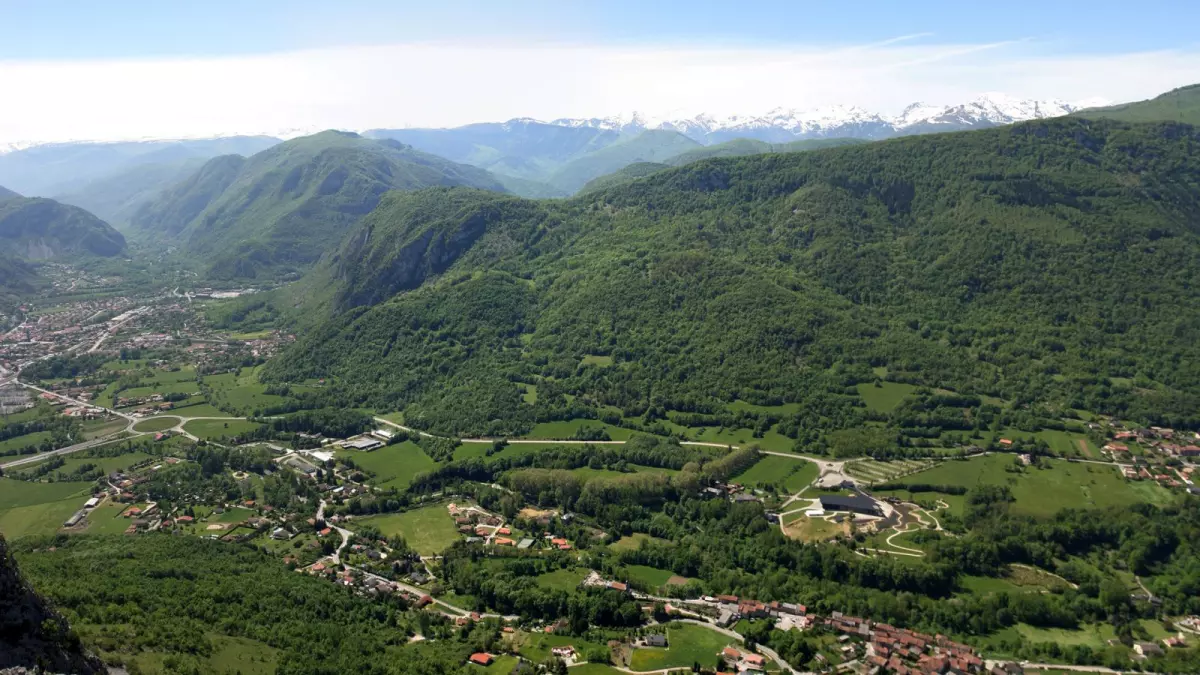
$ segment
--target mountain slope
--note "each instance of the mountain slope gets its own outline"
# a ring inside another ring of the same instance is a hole
[[[0,202],[10,199],[16,198],[20,198],[22,196],[20,194],[14,191],[8,189],[0,185]]]
[[[204,159],[225,154],[251,155],[278,143],[278,139],[261,136],[233,136],[215,139],[100,143],[83,142],[41,145],[0,155],[0,184],[29,196],[49,196],[74,193],[92,181],[148,164],[170,164],[189,159]]]
[[[1200,83],[1176,89],[1149,100],[1107,107],[1091,108],[1075,113],[1078,116],[1095,119],[1114,119],[1129,122],[1147,122],[1166,121],[1200,125]]]
[[[633,181],[672,167],[672,165],[666,163],[646,162],[636,162],[611,173],[592,179],[581,188],[577,194],[584,194],[601,190]]]
[[[175,235],[194,219],[227,189],[237,179],[247,159],[239,155],[224,155],[209,160],[191,174],[161,192],[140,206],[130,219],[130,228],[139,234],[153,239]]]
[[[606,129],[576,128],[524,119],[517,119],[502,123],[479,123],[451,129],[381,129],[364,132],[368,138],[397,140],[421,150],[458,162],[480,167],[507,176],[542,181],[564,163],[617,142],[622,137],[619,132]]]
[[[128,224],[132,216],[144,204],[155,198],[159,193],[186,178],[203,165],[205,160],[197,156],[167,163],[140,164],[90,181],[72,192],[53,196],[56,200],[85,209],[121,229]]]
[[[790,433],[861,426],[868,420],[848,387],[875,379],[877,367],[904,381],[1031,402],[1031,406],[1082,408],[1137,419],[1200,425],[1200,292],[1192,282],[1200,273],[1200,131],[1181,125],[1140,125],[1067,118],[962,134],[931,135],[806,153],[779,153],[703,161],[572,200],[529,202],[480,192],[419,206],[432,216],[383,213],[349,238],[357,264],[329,267],[327,296],[350,298],[345,307],[402,291],[373,306],[349,309],[314,327],[263,371],[269,380],[330,379],[329,395],[345,405],[404,410],[409,423],[455,433],[515,434],[552,415],[601,415],[613,409],[650,421],[669,411],[716,410],[735,399],[763,405],[796,404],[783,420]],[[573,393],[571,402],[540,394],[536,406],[524,403],[517,382],[535,383],[553,377],[553,391]],[[1137,389],[1108,381],[1137,376]],[[595,364],[588,355],[608,356],[613,365]]]
[[[613,144],[567,163],[556,171],[545,182],[568,193],[574,193],[591,180],[638,162],[658,162],[699,147],[699,143],[677,132],[669,131],[646,131],[638,135]]]
[[[136,227],[177,234],[185,253],[211,261],[211,274],[223,278],[254,278],[305,269],[342,238],[346,230],[374,207],[385,192],[394,189],[406,190],[438,185],[463,185],[503,191],[503,187],[487,172],[430,155],[392,141],[372,141],[351,133],[330,131],[281,143],[240,163],[228,157],[205,166],[202,171],[164,196],[153,208],[135,218]]]
[[[124,237],[105,222],[85,210],[44,198],[15,198],[0,202],[0,252],[27,259],[42,259],[66,256],[89,255],[109,257],[121,253],[125,247]]]
[[[98,659],[86,653],[62,616],[49,607],[29,586],[22,577],[4,539],[0,535],[0,598],[5,599],[0,605],[0,669],[23,668],[32,671],[40,667],[43,672],[80,674],[103,673],[107,671]]]
[[[798,152],[850,145],[868,142],[862,139],[848,138],[832,138],[828,139],[810,139],[773,144],[751,139],[740,139],[712,145],[699,147],[665,159],[660,163],[651,163],[645,162],[632,164],[614,172],[591,180],[580,189],[580,193],[591,192],[636,180],[663,169],[682,166],[707,159],[744,156],[774,152]]]

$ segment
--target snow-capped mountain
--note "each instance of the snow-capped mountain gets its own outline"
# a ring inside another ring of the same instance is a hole
[[[809,110],[778,108],[761,115],[740,115],[721,118],[703,114],[690,117],[662,118],[635,113],[601,118],[564,118],[551,121],[550,125],[602,129],[628,133],[657,129],[675,130],[705,144],[745,137],[774,142],[811,138],[844,136],[876,139],[899,135],[989,127],[1034,119],[1062,116],[1083,108],[1105,104],[1094,99],[1074,104],[1056,100],[1047,101],[1020,99],[997,93],[987,93],[965,104],[951,105],[910,104],[894,117],[857,107],[837,105]]]

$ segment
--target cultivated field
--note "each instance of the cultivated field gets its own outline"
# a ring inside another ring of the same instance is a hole
[[[420,447],[410,441],[388,446],[369,452],[361,452],[352,450],[338,451],[338,457],[351,459],[355,465],[374,474],[374,478],[370,481],[373,486],[384,489],[393,488],[404,490],[409,486],[416,475],[434,468],[437,464],[426,455]]]
[[[812,483],[817,477],[819,470],[816,464],[797,458],[784,457],[776,455],[766,455],[744,472],[730,479],[734,482],[753,487],[764,487],[771,484],[788,493],[799,492]]]
[[[881,461],[869,459],[847,462],[844,469],[845,473],[860,482],[867,484],[876,484],[890,481],[900,476],[917,472],[932,467],[934,462],[927,460],[903,460]]]
[[[386,536],[402,536],[410,547],[422,555],[434,555],[442,551],[458,539],[458,532],[444,505],[440,504],[400,513],[377,515],[355,520],[355,525],[370,525],[376,527]]]

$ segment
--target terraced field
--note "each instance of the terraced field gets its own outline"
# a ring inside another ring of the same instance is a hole
[[[934,462],[930,460],[904,460],[882,461],[868,459],[850,462],[845,465],[845,473],[863,483],[874,484],[886,482],[901,476],[924,470],[933,466]]]

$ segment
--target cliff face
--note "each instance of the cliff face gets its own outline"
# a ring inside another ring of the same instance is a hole
[[[0,672],[19,672],[23,669],[54,673],[90,674],[107,672],[102,663],[96,658],[86,653],[64,618],[48,606],[29,586],[21,576],[4,539],[0,536]]]

